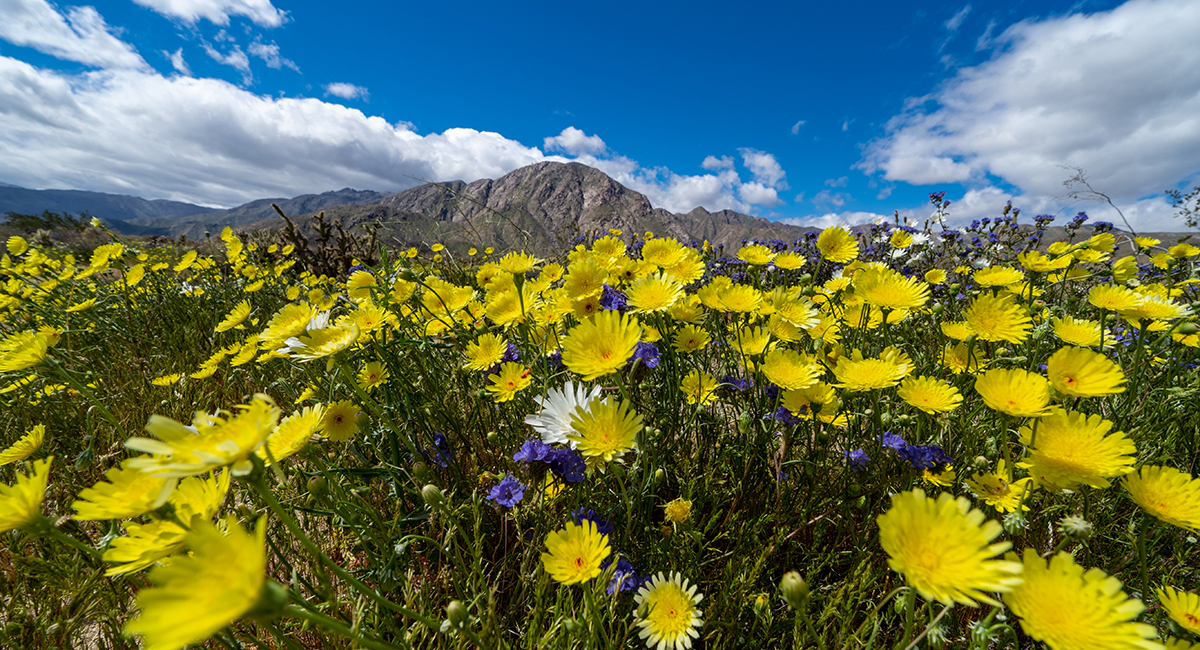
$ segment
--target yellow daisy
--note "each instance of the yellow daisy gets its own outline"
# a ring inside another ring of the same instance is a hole
[[[329,405],[326,409],[320,427],[320,432],[322,436],[334,442],[343,442],[358,432],[358,426],[356,418],[361,409],[355,404],[347,400],[343,400]]]
[[[741,247],[736,254],[737,258],[753,266],[764,266],[774,260],[776,256],[774,252],[768,247],[758,244],[752,244]]]
[[[633,353],[641,335],[641,328],[636,318],[623,316],[615,310],[601,312],[579,324],[568,333],[563,343],[562,361],[571,371],[581,375],[584,381],[591,381],[621,369]]]
[[[493,394],[494,401],[498,403],[511,401],[519,391],[529,386],[531,382],[530,370],[521,364],[513,362],[506,362],[501,367],[499,372],[489,376],[490,384],[486,387],[487,391]]]
[[[325,407],[319,403],[299,410],[283,419],[267,440],[265,445],[257,453],[269,465],[273,460],[277,462],[293,455],[307,445],[313,435],[317,434],[321,427],[325,412]]]
[[[707,373],[696,370],[692,370],[681,382],[680,389],[684,394],[689,404],[695,404],[706,405],[716,400],[716,390],[718,383],[715,378]]]
[[[1155,590],[1160,601],[1170,617],[1183,628],[1192,634],[1200,635],[1200,595],[1176,590],[1170,587]]]
[[[1107,488],[1110,484],[1107,479],[1127,474],[1133,470],[1136,448],[1133,442],[1121,431],[1109,433],[1114,424],[1099,416],[1067,411],[1057,406],[1047,415],[1020,429],[1020,442],[1030,448],[1030,455],[1026,461],[1018,463],[1017,467],[1028,469],[1031,476],[1038,485],[1052,490],[1073,489],[1080,485],[1088,485],[1095,488]]]
[[[979,286],[985,287],[1006,286],[1022,282],[1024,281],[1024,274],[1015,269],[999,266],[990,266],[974,272],[973,279]]]
[[[958,407],[962,401],[962,396],[958,389],[944,381],[932,377],[921,376],[904,378],[897,390],[897,395],[907,403],[931,415],[951,411]]]
[[[244,300],[236,305],[215,328],[215,332],[222,332],[237,328],[242,330],[245,321],[249,316],[252,311],[250,303]]]
[[[1127,474],[1122,483],[1132,499],[1143,509],[1161,520],[1176,526],[1193,530],[1200,530],[1200,479],[1195,479],[1188,474],[1172,468],[1161,466],[1144,466],[1136,473]]]
[[[712,340],[706,329],[692,325],[686,325],[677,332],[674,341],[673,347],[678,351],[682,353],[689,353],[697,351],[704,348]]]
[[[1152,626],[1134,622],[1145,606],[1139,601],[1127,598],[1118,580],[1097,569],[1084,570],[1067,552],[1059,552],[1048,560],[1041,559],[1036,550],[1026,548],[1023,556],[1024,582],[1003,596],[1004,603],[1020,618],[1021,628],[1032,638],[1043,642],[1053,650],[1162,650],[1163,646],[1156,641],[1157,634]]]
[[[1025,497],[1026,490],[1035,489],[1029,477],[1013,482],[1011,478],[1011,472],[1007,470],[1004,459],[1000,459],[994,472],[983,474],[974,474],[972,479],[963,482],[973,494],[1000,512],[1014,512]],[[1029,510],[1028,505],[1021,504],[1021,509],[1025,511]]]
[[[694,640],[699,637],[698,628],[703,627],[702,611],[697,608],[704,596],[697,593],[697,585],[692,585],[677,572],[672,572],[669,578],[660,572],[648,584],[641,587],[635,597],[637,617],[636,624],[639,629],[639,638],[645,640],[647,647],[657,650],[685,650],[691,648]]]
[[[922,282],[909,278],[898,272],[888,268],[870,268],[857,272],[853,278],[855,292],[869,303],[884,309],[915,309],[924,305],[929,299],[929,286]]]
[[[994,410],[1017,417],[1039,417],[1049,412],[1049,383],[1044,377],[1019,369],[992,369],[977,378],[974,387],[983,399],[986,406]]]
[[[817,247],[823,257],[833,263],[845,263],[857,258],[859,250],[859,245],[855,236],[844,228],[839,226],[833,226],[822,231],[817,240]]]
[[[493,334],[483,334],[474,342],[467,344],[465,348],[466,361],[463,367],[469,370],[480,371],[486,370],[500,362],[507,349],[507,344],[504,339]]]
[[[1101,327],[1098,322],[1084,319],[1077,319],[1068,315],[1061,318],[1052,316],[1051,322],[1055,336],[1067,344],[1082,347],[1094,347],[1101,344]],[[1104,347],[1108,347],[1113,343],[1110,335],[1104,343]]]
[[[41,507],[48,482],[50,466],[53,460],[52,456],[29,464],[29,475],[18,473],[16,481],[13,485],[0,484],[0,533],[27,527],[37,520],[41,515]]]
[[[1017,303],[1013,295],[1007,294],[998,297],[990,294],[985,294],[975,298],[964,313],[964,319],[980,339],[988,341],[1005,341],[1013,343],[1022,343],[1028,336],[1031,325],[1029,316],[1021,305]]]
[[[1124,287],[1113,285],[1097,285],[1090,290],[1088,296],[1089,303],[1098,308],[1107,311],[1118,312],[1135,308],[1143,302],[1144,298],[1136,292]]]
[[[1053,354],[1047,362],[1047,373],[1050,383],[1061,394],[1076,397],[1094,397],[1124,392],[1125,377],[1119,366],[1103,355],[1085,348],[1073,347],[1064,347]]]
[[[45,425],[38,424],[33,427],[21,438],[15,443],[9,447],[0,451],[0,466],[27,459],[43,445],[45,437]]]
[[[126,448],[154,455],[129,460],[129,467],[167,477],[180,477],[201,474],[230,464],[235,475],[245,475],[252,467],[249,456],[258,450],[278,423],[280,410],[269,396],[257,393],[249,405],[238,405],[239,412],[235,414],[223,411],[213,415],[197,412],[190,427],[157,414],[150,417],[145,430],[159,439],[135,437],[125,441]]]
[[[633,313],[648,313],[664,311],[670,308],[683,294],[682,284],[671,277],[662,273],[647,275],[637,279],[627,288],[628,304]]]
[[[956,602],[976,607],[978,601],[997,605],[987,592],[1006,592],[1021,583],[1021,564],[993,558],[1011,547],[1009,542],[990,543],[1003,531],[999,522],[987,521],[980,510],[971,509],[969,500],[942,492],[937,499],[927,497],[922,489],[914,490],[893,495],[891,508],[877,519],[880,530],[880,543],[889,557],[889,567],[905,576],[907,583],[925,598],[949,604]]]
[[[127,459],[118,467],[110,469],[105,473],[106,482],[99,482],[81,491],[72,506],[76,511],[75,520],[126,519],[136,517],[151,511],[166,503],[179,479],[156,476],[128,466],[131,459]]]
[[[357,375],[357,383],[360,388],[365,391],[370,391],[386,382],[390,375],[385,365],[379,361],[371,361],[366,363]]]
[[[761,366],[761,370],[768,380],[785,390],[793,390],[802,389],[815,383],[819,378],[823,370],[820,365],[812,362],[806,357],[795,351],[777,348],[767,353]]]
[[[146,650],[173,650],[203,641],[250,611],[258,602],[264,590],[266,570],[265,535],[265,519],[260,519],[255,534],[245,532],[234,518],[229,518],[224,534],[208,521],[197,521],[185,538],[191,554],[178,556],[168,565],[156,569],[148,575],[153,587],[139,591],[137,602],[141,614],[124,626],[125,633],[142,636]]]
[[[604,464],[622,456],[627,452],[637,448],[636,436],[643,428],[642,416],[633,411],[630,404],[610,397],[602,400],[598,398],[593,399],[586,409],[576,409],[571,416],[571,425],[574,431],[567,435],[568,440],[576,442],[578,451],[592,464],[598,464],[602,469]]]
[[[906,375],[909,368],[907,364],[889,359],[864,358],[858,349],[850,358],[841,358],[833,369],[833,373],[840,383],[834,385],[852,392],[859,392],[892,387],[899,383]]]
[[[540,554],[543,567],[550,576],[559,583],[567,585],[585,582],[601,574],[601,562],[611,554],[611,548],[608,537],[600,534],[597,530],[595,522],[589,519],[582,519],[581,526],[569,521],[563,530],[550,532],[546,540],[547,551]]]

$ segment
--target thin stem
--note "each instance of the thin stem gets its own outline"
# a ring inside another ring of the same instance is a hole
[[[275,498],[263,479],[265,475],[260,467],[261,461],[255,456],[251,458],[255,464],[254,478],[249,481],[261,497],[289,531],[301,543],[304,548],[332,572],[379,605],[424,624],[431,630],[440,629],[440,624],[414,611],[408,609],[383,597],[373,588],[355,578],[327,556],[308,538],[295,519]]]
[[[290,603],[285,610],[287,614],[305,620],[339,635],[349,639],[355,643],[371,650],[400,650],[400,647],[362,636],[338,620],[328,616],[298,607]]]

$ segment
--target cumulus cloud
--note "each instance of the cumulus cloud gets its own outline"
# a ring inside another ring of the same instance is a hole
[[[722,156],[720,157],[709,155],[702,161],[701,168],[712,171],[732,170],[734,167],[734,159],[730,156]]]
[[[275,98],[257,95],[223,81],[120,70],[86,73],[77,77],[41,69],[8,57],[0,57],[0,114],[6,126],[0,132],[0,177],[24,187],[69,187],[170,199],[227,207],[258,198],[331,190],[346,186],[384,190],[404,189],[428,180],[495,178],[519,167],[546,159],[539,151],[493,133],[458,128],[424,136],[353,109],[311,98]],[[157,119],[143,117],[152,108]]]
[[[964,183],[970,188],[987,188],[996,177],[1018,188],[1018,200],[1052,213],[1064,206],[1062,182],[1071,175],[1059,166],[1086,168],[1093,186],[1111,196],[1139,228],[1173,227],[1171,213],[1161,191],[1195,179],[1200,168],[1200,49],[1194,47],[1195,34],[1200,32],[1200,4],[1187,0],[1132,0],[1112,10],[1018,22],[988,41],[993,57],[979,66],[961,69],[930,96],[910,100],[908,109],[888,122],[885,136],[869,144],[859,167],[870,174],[882,172],[884,179],[919,184]]]
[[[572,126],[566,128],[557,136],[544,138],[544,147],[546,151],[560,151],[572,156],[589,155],[600,156],[607,150],[606,143],[597,135],[587,136],[585,132]]]
[[[15,45],[30,47],[57,58],[100,68],[119,68],[148,69],[148,65],[132,46],[120,40],[96,10],[89,6],[67,8],[65,17],[43,0],[3,0],[4,19],[0,21],[0,37]]]
[[[835,207],[840,207],[853,197],[847,193],[836,192],[826,189],[817,193],[812,199],[812,203],[816,205],[829,205]]]
[[[820,215],[812,215],[804,217],[780,219],[780,223],[808,227],[825,228],[833,226],[850,226],[873,223],[881,219],[888,220],[887,216],[871,212],[852,211],[854,212],[831,212]]]
[[[788,189],[784,178],[786,174],[776,159],[772,154],[747,148],[737,150],[742,157],[744,166],[752,173],[754,180],[768,187],[779,189]]]
[[[370,97],[367,88],[348,83],[338,82],[324,85],[325,94],[334,96],[349,100],[361,99],[366,100]],[[412,130],[410,124],[408,130]]]
[[[210,43],[205,42],[201,45],[209,57],[221,64],[230,66],[242,73],[244,84],[249,85],[253,80],[253,75],[250,66],[249,58],[239,45],[234,45],[226,53],[222,53],[213,47]]]
[[[739,196],[747,203],[766,206],[774,206],[784,203],[778,197],[776,189],[772,187],[768,187],[758,182],[742,183],[738,189]]]
[[[248,50],[250,54],[259,58],[266,62],[267,66],[273,69],[280,69],[285,66],[297,72],[301,72],[298,67],[293,61],[280,56],[280,51],[279,46],[273,43],[269,45],[265,44],[260,41],[255,41],[248,46]]]
[[[287,20],[287,14],[273,6],[270,0],[134,0],[135,3],[152,10],[166,17],[178,19],[189,24],[194,24],[203,18],[217,25],[228,25],[230,16],[243,16],[262,27],[279,27]]]
[[[183,56],[183,51],[181,47],[173,53],[172,52],[162,51],[162,54],[169,59],[174,69],[181,74],[191,76],[192,73]]]

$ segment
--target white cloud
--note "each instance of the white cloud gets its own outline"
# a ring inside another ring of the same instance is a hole
[[[226,53],[222,53],[206,42],[201,44],[206,53],[214,60],[221,64],[230,66],[242,73],[244,84],[249,85],[253,80],[253,75],[250,68],[249,58],[243,50],[237,45],[233,45],[231,49]]]
[[[169,59],[174,69],[181,74],[188,76],[193,75],[183,56],[183,51],[181,47],[177,51],[173,52],[162,51],[162,54]]]
[[[828,187],[846,187],[848,183],[848,176],[843,176],[836,179],[827,179],[824,184]]]
[[[541,152],[493,133],[458,128],[424,136],[356,110],[310,98],[275,98],[254,94],[223,81],[118,70],[72,76],[41,69],[5,56],[0,61],[0,166],[0,178],[24,187],[67,187],[179,200],[208,205],[229,206],[264,197],[291,196],[346,187],[399,190],[430,180],[495,178],[521,166],[545,160]],[[152,110],[155,120],[144,118]]]
[[[1154,197],[1164,190],[1195,178],[1200,169],[1200,49],[1194,46],[1195,34],[1200,33],[1200,4],[1190,0],[1132,0],[1110,11],[1021,21],[988,42],[995,50],[989,62],[960,70],[931,96],[910,101],[905,112],[889,121],[886,135],[868,146],[859,167],[869,173],[881,172],[887,180],[918,184],[965,183],[970,187],[989,187],[995,177],[1019,188],[1018,199],[1028,206],[1062,207],[1063,181],[1071,175],[1060,164],[1087,169],[1093,187],[1110,195],[1138,227],[1156,227],[1173,222],[1167,202]]]
[[[966,17],[971,11],[972,7],[968,4],[961,9],[951,18],[944,23],[945,29],[950,32],[956,32],[961,26]]]
[[[287,13],[279,10],[268,0],[134,0],[135,3],[167,17],[179,19],[191,25],[203,18],[217,25],[228,25],[230,16],[242,15],[261,27],[279,27],[287,20]]]
[[[758,205],[769,206],[781,205],[783,201],[779,199],[775,188],[769,187],[757,182],[741,184],[738,188],[738,195],[747,203]]]
[[[324,85],[325,94],[334,96],[349,100],[361,99],[366,100],[370,97],[367,88],[348,83],[338,82]],[[411,123],[407,130],[412,130]]]
[[[557,136],[544,138],[543,144],[546,151],[560,151],[573,156],[578,156],[587,154],[597,156],[601,155],[606,151],[607,147],[603,140],[597,135],[587,136],[583,131],[572,126],[566,128]]]
[[[791,134],[795,135],[799,134],[800,128],[806,124],[806,120],[800,120],[794,124],[791,129]]]
[[[831,205],[838,208],[842,206],[853,197],[847,193],[834,192],[827,189],[819,192],[812,198],[812,203],[816,205]]]
[[[739,153],[742,157],[744,166],[752,173],[754,180],[766,186],[778,189],[787,189],[787,184],[784,180],[786,174],[776,159],[772,154],[747,148],[740,148]]]
[[[268,45],[256,40],[247,47],[250,54],[259,58],[266,62],[267,66],[273,69],[280,69],[285,66],[297,72],[301,72],[294,62],[279,55],[279,46],[273,43]]]
[[[734,167],[734,159],[730,156],[724,156],[718,157],[710,155],[702,161],[701,168],[712,171],[732,170]]]
[[[820,215],[814,215],[797,218],[787,218],[778,220],[782,223],[799,226],[822,228],[834,226],[850,226],[874,223],[880,219],[889,219],[888,216],[870,212],[851,211],[853,212],[831,212]]]
[[[96,10],[89,6],[68,8],[65,17],[43,0],[3,0],[0,5],[4,17],[0,22],[0,37],[15,45],[30,47],[57,58],[82,63],[93,67],[147,69],[148,65],[133,47],[121,41]]]

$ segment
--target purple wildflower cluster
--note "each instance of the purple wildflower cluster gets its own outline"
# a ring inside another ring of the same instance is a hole
[[[514,507],[524,496],[525,486],[519,482],[516,478],[511,475],[506,475],[497,485],[492,488],[489,494],[486,498],[504,507]]]
[[[453,449],[448,439],[443,433],[438,432],[433,435],[433,448],[429,449],[419,449],[420,453],[425,457],[426,462],[432,463],[441,468],[447,468],[450,461],[452,461],[454,456]]]
[[[901,436],[885,431],[880,437],[881,446],[894,451],[900,459],[906,461],[916,470],[932,470],[939,473],[947,466],[953,463],[954,459],[947,454],[938,445],[909,445]]]
[[[578,452],[569,448],[557,448],[549,446],[537,439],[526,440],[513,458],[515,461],[524,463],[532,467],[536,462],[543,465],[540,469],[548,469],[564,481],[571,483],[583,482],[586,472],[586,463]]]

